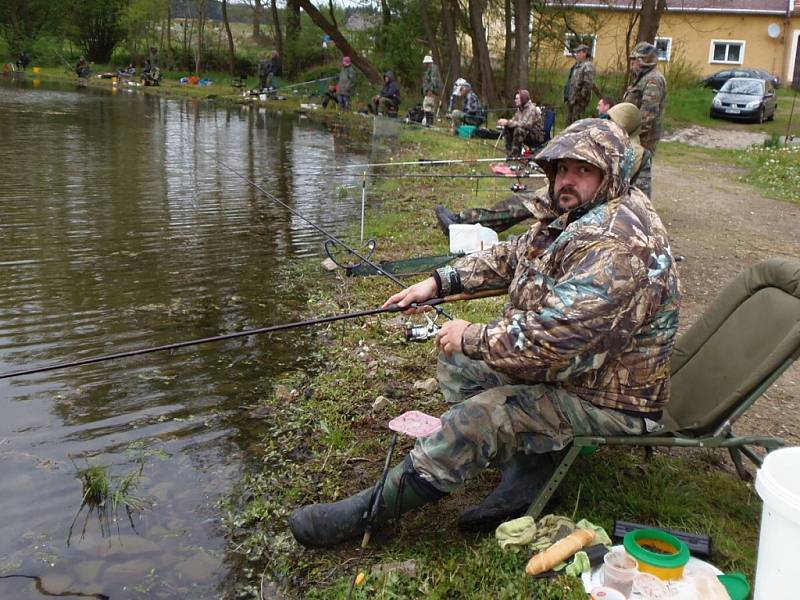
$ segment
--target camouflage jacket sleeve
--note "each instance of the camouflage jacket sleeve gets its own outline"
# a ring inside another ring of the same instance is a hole
[[[641,103],[639,107],[641,114],[641,132],[645,133],[657,130],[660,126],[660,119],[665,91],[659,78],[651,77],[646,82],[641,92]]]
[[[475,116],[479,116],[481,114],[482,110],[481,104],[477,94],[473,92],[469,92],[467,95],[464,106],[464,112],[469,115]]]
[[[429,91],[431,91],[439,96],[442,85],[438,68],[435,65],[426,70],[423,81],[423,94],[425,94]]]
[[[532,270],[529,274],[517,275],[515,288],[529,289],[536,298],[534,310],[509,309],[503,319],[489,324],[471,324],[465,331],[462,343],[463,354],[475,359],[481,359],[498,370],[530,380],[551,382],[564,380],[601,367],[609,357],[620,353],[628,346],[633,335],[646,319],[651,307],[659,303],[660,288],[648,285],[648,270],[640,260],[632,256],[622,244],[612,238],[587,236],[583,239],[571,239],[569,252],[564,258],[562,274],[558,279]],[[528,284],[520,279],[528,277],[532,278]]]
[[[543,127],[540,109],[531,102],[529,102],[522,111],[517,111],[513,118],[509,121],[508,125],[512,127],[522,127],[528,129],[537,129]]]
[[[516,257],[517,244],[526,243],[528,233],[515,240],[500,243],[485,251],[471,254],[456,261],[453,265],[437,269],[434,275],[440,296],[444,296],[464,292],[472,292],[485,289],[504,289],[508,287],[514,275],[517,262]]]

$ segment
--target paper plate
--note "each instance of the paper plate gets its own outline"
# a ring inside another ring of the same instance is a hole
[[[415,438],[425,437],[441,429],[441,419],[428,415],[419,411],[411,410],[391,420],[388,425],[391,430],[396,432],[405,434]]]
[[[711,564],[691,556],[684,570],[684,575],[690,575],[704,570],[709,572],[716,576],[724,574],[723,572]],[[587,595],[594,587],[603,586],[602,565],[594,568],[591,572],[587,572],[582,575],[582,582]],[[668,586],[672,592],[679,592],[682,588],[682,580],[668,582]],[[620,545],[612,546],[612,550],[617,550],[624,551],[624,546]],[[636,600],[637,596],[635,594],[630,600]]]

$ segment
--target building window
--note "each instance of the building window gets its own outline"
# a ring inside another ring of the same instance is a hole
[[[564,50],[564,55],[568,56],[573,54],[575,48],[582,44],[588,45],[591,49],[591,56],[594,57],[596,48],[596,35],[590,34],[576,34],[569,32],[565,33]]]
[[[671,56],[672,44],[672,38],[660,37],[655,38],[655,45],[658,51],[659,55],[659,61],[669,61]]]
[[[745,41],[737,40],[711,40],[709,63],[732,64],[743,64],[745,49]]]

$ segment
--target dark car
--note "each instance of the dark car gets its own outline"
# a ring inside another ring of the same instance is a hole
[[[703,79],[701,84],[705,87],[710,87],[715,90],[719,90],[723,86],[725,82],[732,78],[756,78],[771,82],[776,89],[780,84],[780,79],[767,71],[762,69],[739,68],[720,71]]]
[[[773,119],[777,108],[777,101],[775,91],[771,82],[755,78],[730,78],[714,96],[709,114],[713,118],[720,117],[730,119],[752,120],[759,123]]]

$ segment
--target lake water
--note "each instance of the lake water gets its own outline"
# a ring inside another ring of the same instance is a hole
[[[347,136],[290,115],[274,116],[254,108],[230,108],[124,92],[0,80],[0,373],[306,318],[305,299],[283,267],[298,258],[320,255],[323,236],[219,164],[223,161],[312,220],[340,235],[358,220],[358,181],[325,173],[331,165],[366,162],[365,148],[354,147]],[[270,389],[274,375],[304,366],[303,354],[314,333],[296,331],[281,335],[252,337],[0,381],[0,598],[26,599],[70,592],[70,597],[153,598],[218,598],[221,582],[230,577],[216,503],[248,468],[248,450],[260,433],[260,423],[248,413]],[[84,490],[80,474],[93,467],[106,471],[112,491],[125,489],[125,480],[140,475],[127,494],[142,499],[146,509],[128,516],[123,505],[81,508]]]

